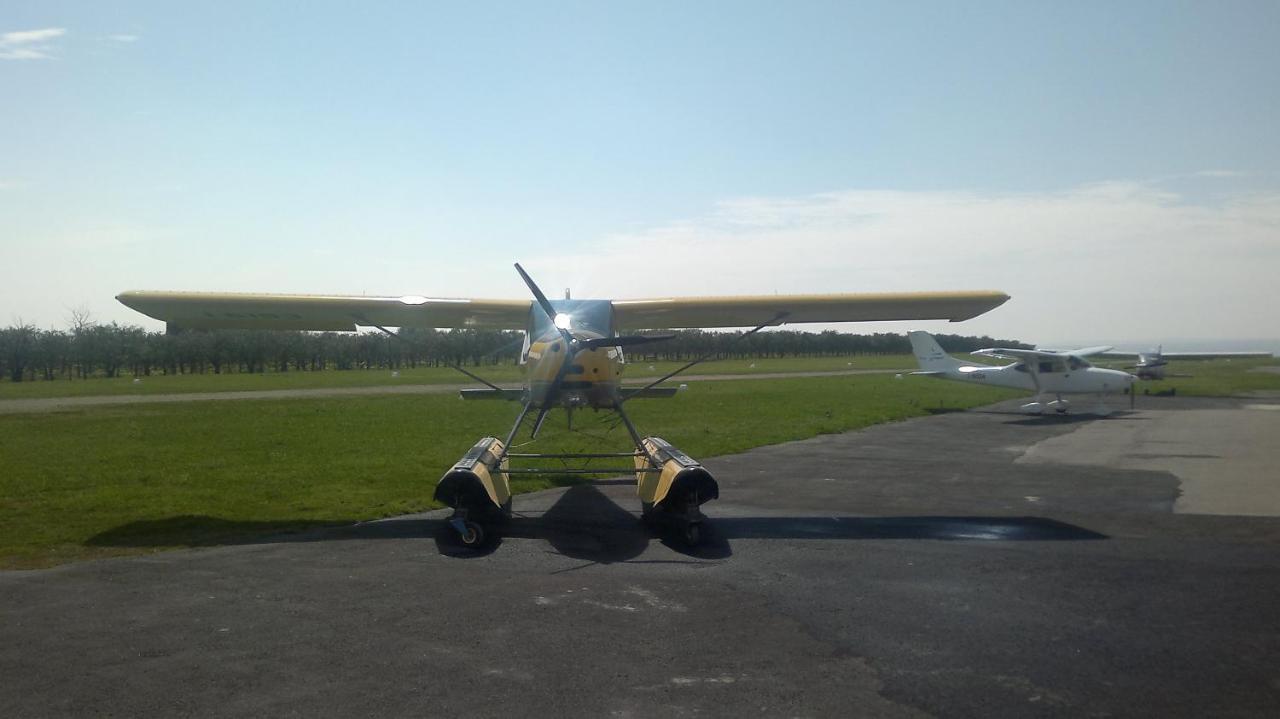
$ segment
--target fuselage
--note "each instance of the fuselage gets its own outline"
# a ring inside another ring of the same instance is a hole
[[[1168,361],[1163,358],[1160,352],[1152,354],[1139,353],[1138,358],[1138,363],[1134,366],[1137,376],[1143,379],[1164,379],[1166,368]]]
[[[520,361],[526,365],[528,397],[533,406],[539,408],[548,404],[573,408],[584,407],[601,408],[614,406],[618,398],[625,357],[620,347],[576,348],[567,343],[557,327],[537,303],[531,307],[525,347]],[[560,324],[581,340],[615,336],[613,304],[606,300],[551,300]],[[556,380],[563,368],[564,377],[557,387]]]
[[[1132,384],[1134,377],[1123,371],[1094,367],[1078,357],[1068,355],[1048,360],[1040,360],[1038,368],[1039,391],[1048,394],[1075,394],[1094,393],[1103,394],[1121,391]],[[1036,381],[1023,361],[1002,366],[991,366],[967,364],[943,371],[941,376],[949,379],[1033,391],[1037,391]]]

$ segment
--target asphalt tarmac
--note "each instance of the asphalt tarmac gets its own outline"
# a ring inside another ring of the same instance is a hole
[[[1236,442],[1240,431],[1279,416],[1266,401],[1142,398],[1142,409],[1101,419],[1085,416],[1028,418],[1009,411],[1018,403],[935,416],[710,459],[723,499],[707,505],[710,539],[691,553],[641,525],[632,483],[613,481],[517,497],[507,536],[485,552],[465,552],[451,543],[440,512],[224,546],[0,574],[0,716],[617,716],[1280,716],[1280,517],[1198,514],[1213,505],[1178,506],[1183,482],[1196,483],[1202,499],[1273,489],[1280,480],[1280,436]],[[1180,450],[1192,422],[1195,450]],[[424,493],[440,472],[424,471]]]

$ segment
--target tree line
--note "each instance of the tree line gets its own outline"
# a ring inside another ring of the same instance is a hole
[[[150,332],[140,327],[80,321],[69,330],[44,330],[22,323],[0,330],[0,375],[11,382],[168,374],[205,374],[412,368],[423,366],[480,366],[518,362],[525,334],[514,331],[459,329],[444,331],[404,328],[398,339],[379,333],[354,333],[242,330]],[[742,332],[682,331],[670,340],[627,350],[631,359],[687,361],[705,355],[720,359],[844,356],[863,354],[909,354],[912,349],[905,335],[893,333],[853,334],[828,330],[818,333],[786,330],[762,332],[744,338]],[[936,335],[939,342],[948,352],[966,352],[990,346],[1029,346],[1015,341],[959,335]]]

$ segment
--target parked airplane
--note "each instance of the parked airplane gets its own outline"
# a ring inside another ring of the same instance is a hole
[[[921,370],[909,374],[1035,391],[1035,400],[1022,406],[1022,410],[1038,414],[1049,408],[1065,414],[1070,406],[1064,394],[1093,394],[1097,396],[1096,413],[1104,415],[1110,412],[1103,400],[1105,394],[1129,389],[1137,378],[1129,373],[1092,366],[1084,357],[1107,351],[1110,347],[1095,347],[1066,351],[1034,349],[994,348],[977,350],[971,354],[1016,360],[1012,364],[997,366],[962,362],[949,356],[927,332],[913,331],[908,335]],[[1055,399],[1046,403],[1040,400],[1043,394],[1053,394]]]
[[[1215,359],[1248,359],[1273,358],[1273,353],[1261,351],[1229,352],[1174,352],[1164,353],[1161,346],[1152,351],[1146,352],[1127,352],[1109,351],[1098,354],[1102,358],[1116,358],[1137,359],[1137,363],[1126,368],[1136,369],[1136,375],[1142,379],[1157,380],[1166,378],[1166,368],[1170,359],[1204,360]]]
[[[528,369],[522,390],[504,389],[456,367],[489,389],[465,391],[464,398],[485,397],[520,401],[522,408],[504,441],[488,435],[475,444],[438,482],[433,497],[455,510],[449,522],[465,545],[484,543],[487,525],[510,514],[510,473],[634,473],[645,517],[677,525],[684,541],[695,545],[700,538],[701,504],[718,496],[718,484],[700,464],[657,436],[642,437],[624,410],[624,404],[635,397],[670,396],[676,390],[657,386],[706,358],[700,358],[643,387],[624,387],[621,378],[625,362],[622,348],[665,339],[672,335],[620,335],[620,329],[754,327],[744,338],[767,327],[790,323],[820,323],[920,319],[965,320],[995,308],[1009,299],[1003,292],[973,292],[677,297],[637,300],[549,300],[518,263],[515,267],[532,294],[534,301],[490,299],[189,293],[185,292],[124,292],[116,299],[144,314],[167,322],[170,329],[238,328],[349,331],[365,325],[396,335],[388,327],[523,329],[526,335],[521,361]],[[614,411],[631,436],[632,448],[628,452],[560,454],[512,452],[513,442],[530,418],[530,440],[536,437],[549,412],[559,407],[570,413],[579,407]],[[629,461],[630,467],[510,467],[510,463],[549,458],[586,461],[611,457]]]

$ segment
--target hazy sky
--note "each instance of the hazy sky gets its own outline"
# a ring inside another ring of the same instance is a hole
[[[935,329],[1038,341],[1278,337],[1280,299],[1280,2],[945,2],[403,3],[334,3],[4,2],[0,16],[0,321],[64,327],[73,309],[87,308],[97,320],[159,326],[113,301],[125,288],[526,297],[511,262],[522,261],[551,294],[569,285],[581,297],[994,288],[1014,295],[1007,305],[972,322],[847,326],[859,330]]]

